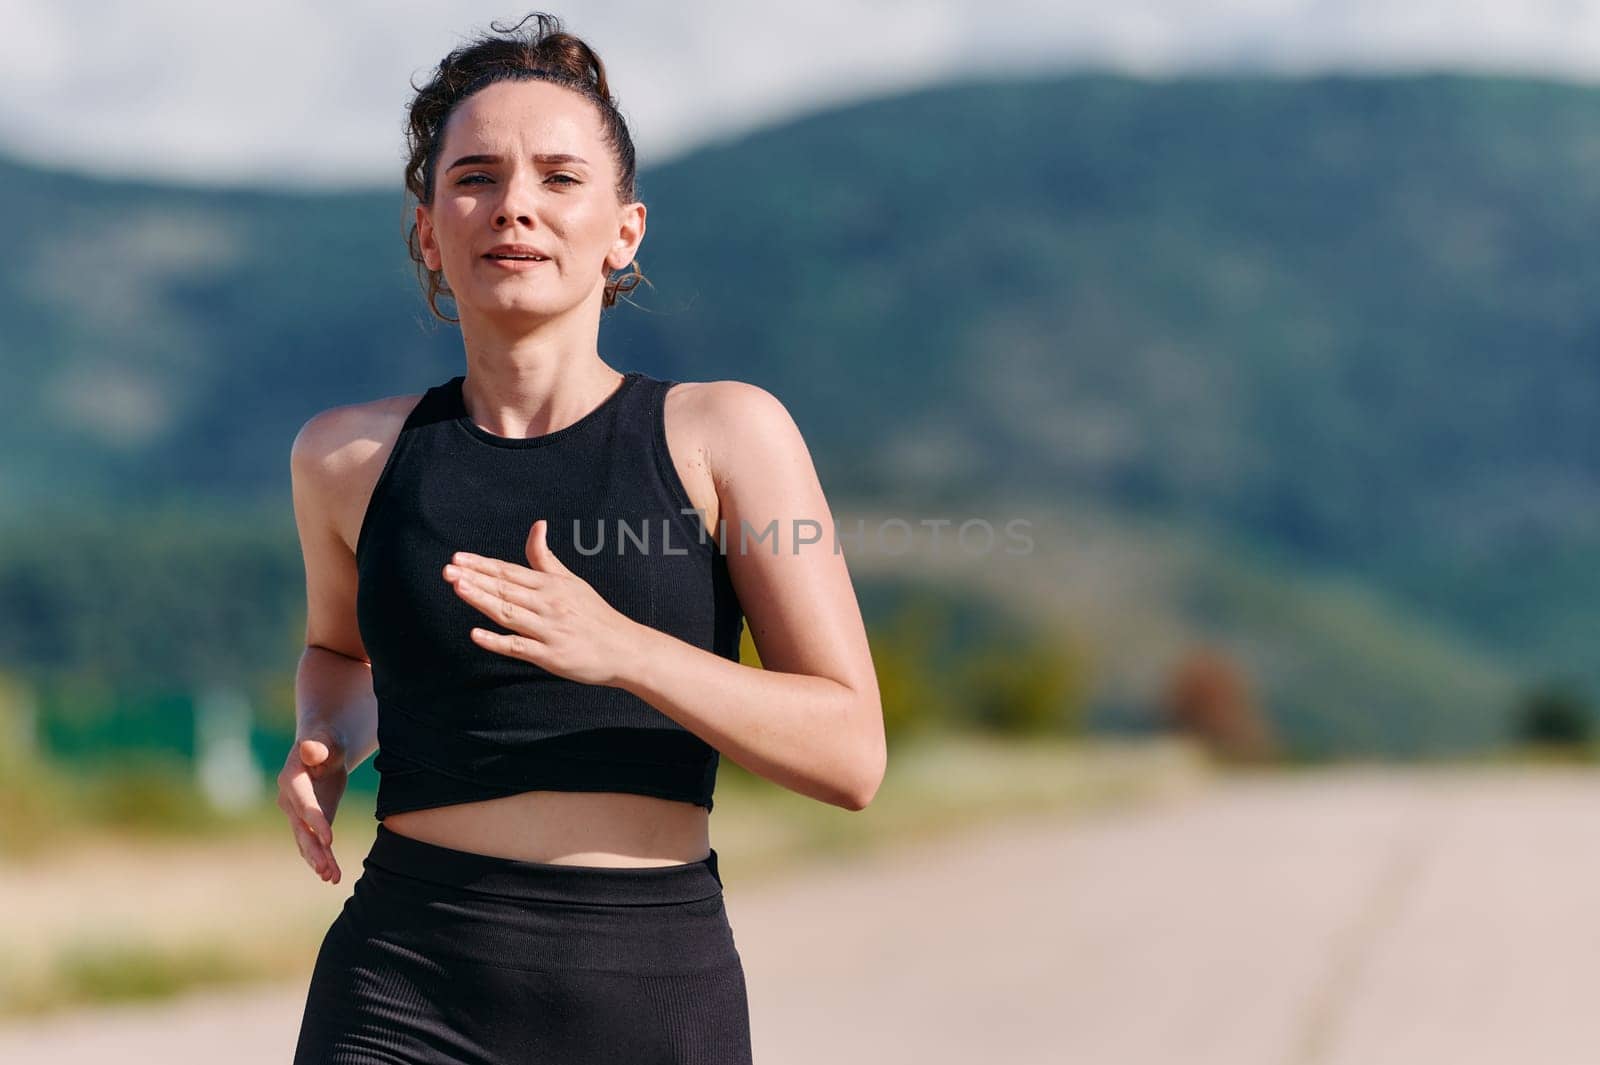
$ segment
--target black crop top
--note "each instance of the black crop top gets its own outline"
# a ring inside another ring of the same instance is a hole
[[[540,790],[631,792],[713,807],[718,751],[647,702],[618,687],[580,683],[473,643],[470,628],[510,631],[459,598],[441,571],[457,549],[527,565],[524,544],[534,521],[545,517],[547,543],[562,562],[622,614],[735,661],[744,620],[722,551],[706,529],[672,464],[662,420],[665,394],[672,383],[632,370],[598,407],[563,429],[530,438],[497,437],[472,421],[462,401],[462,375],[427,390],[409,414],[373,490],[357,541],[357,621],[370,660],[378,711],[378,820],[392,813]]]

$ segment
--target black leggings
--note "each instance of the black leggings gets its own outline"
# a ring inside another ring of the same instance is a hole
[[[752,1053],[744,971],[725,911],[715,849],[699,861],[668,866],[600,867],[520,861],[453,849],[403,836],[382,824],[349,899],[323,939],[310,984],[293,1065],[611,1065],[750,1065]]]

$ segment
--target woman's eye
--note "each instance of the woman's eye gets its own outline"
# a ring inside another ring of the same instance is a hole
[[[479,183],[476,179],[486,182],[490,180],[485,174],[470,174],[463,177],[456,182],[457,186]],[[571,175],[562,173],[553,175],[547,180],[564,179],[564,184],[577,184],[582,183]]]

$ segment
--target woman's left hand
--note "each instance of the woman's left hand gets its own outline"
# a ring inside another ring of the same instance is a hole
[[[540,666],[556,674],[583,683],[607,685],[614,683],[636,642],[638,623],[611,606],[590,584],[570,571],[551,550],[545,537],[548,522],[542,518],[532,525],[525,547],[531,567],[459,551],[442,572],[459,597],[511,632],[501,633],[474,627],[470,636],[481,647]]]

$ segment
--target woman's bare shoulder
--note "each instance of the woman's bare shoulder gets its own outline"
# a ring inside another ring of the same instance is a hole
[[[422,393],[391,396],[324,409],[308,419],[299,430],[292,444],[292,457],[297,470],[317,471],[326,476],[336,476],[370,464],[374,453],[390,451],[405,420],[421,397]]]
[[[713,430],[750,419],[792,421],[784,404],[773,393],[756,384],[734,379],[680,382],[668,392],[668,402],[677,404],[686,416],[682,419]]]
[[[776,403],[780,402],[773,394],[756,384],[736,379],[719,379],[700,381],[680,381],[670,394],[682,396],[690,402],[714,405]]]
[[[321,512],[351,549],[367,501],[407,418],[424,393],[412,393],[326,408],[309,418],[298,431],[291,448],[291,465],[296,494],[313,510]]]
[[[805,449],[802,436],[788,409],[778,397],[759,385],[735,379],[684,382],[670,391],[668,402],[681,393],[678,403],[682,415],[677,422],[688,427],[692,436],[701,446],[719,482],[738,467],[734,457],[757,450],[768,456]]]

